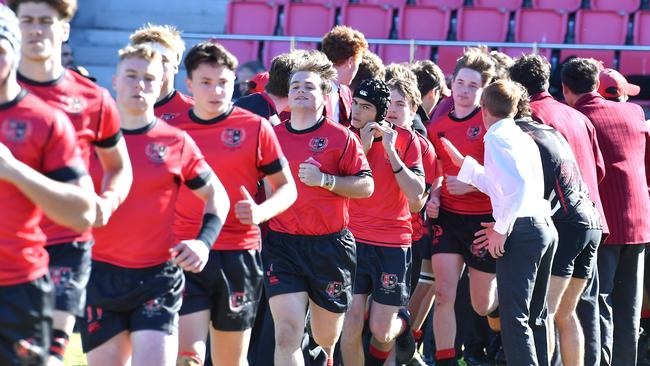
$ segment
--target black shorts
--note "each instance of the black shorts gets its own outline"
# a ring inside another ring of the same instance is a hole
[[[55,293],[55,310],[66,312],[79,317],[83,316],[84,307],[86,302],[86,287],[90,276],[91,268],[91,249],[93,244],[92,240],[87,242],[76,242],[46,246],[50,259],[49,266],[50,276],[54,285]]]
[[[339,233],[317,236],[310,236],[294,235],[270,231],[262,251],[263,260],[266,271],[264,279],[265,287],[268,298],[278,295],[291,293],[306,292],[311,300],[319,306],[331,312],[338,313],[346,312],[352,300],[352,290],[356,267],[356,248],[354,236],[345,228]]]
[[[52,282],[47,275],[30,282],[8,286],[0,286],[0,365],[15,366],[45,365],[49,353],[52,325],[52,314],[54,298]]]
[[[354,289],[354,294],[371,294],[374,301],[381,304],[404,307],[408,304],[411,278],[411,248],[390,247],[373,245],[357,242],[357,271]]]
[[[431,237],[427,234],[412,243],[412,251],[411,274],[411,279],[410,290],[412,294],[413,290],[414,292],[418,282],[420,274],[422,270],[422,263],[425,259],[430,261],[431,241]],[[429,269],[423,269],[427,272],[431,272],[430,266]]]
[[[123,331],[133,332],[143,330],[152,330],[173,334],[178,330],[178,312],[181,305],[184,282],[182,270],[170,261],[156,266],[138,269],[127,268],[116,266],[103,262],[93,261],[93,267],[88,286],[87,306],[84,315],[83,324],[80,324],[83,350],[87,353]]]
[[[481,225],[482,222],[495,222],[491,214],[476,215],[460,214],[440,209],[438,221],[441,231],[437,244],[433,244],[432,254],[449,253],[458,254],[462,256],[466,264],[470,267],[486,273],[496,273],[496,261],[490,254],[486,248],[479,250],[474,250],[475,233],[480,230],[484,229]]]
[[[262,283],[262,268],[259,250],[237,250],[231,251],[211,250],[207,266],[199,273],[185,272],[186,286],[183,296],[183,303],[180,314],[184,315],[210,309],[210,315],[213,327],[221,331],[243,331],[253,327],[261,295]]]
[[[602,234],[602,230],[598,229],[589,229],[567,223],[555,223],[559,239],[551,270],[552,276],[569,277],[573,277],[583,279],[589,279],[591,277],[596,260],[597,249],[601,239]]]

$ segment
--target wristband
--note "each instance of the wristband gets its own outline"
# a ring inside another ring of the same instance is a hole
[[[324,174],[323,176],[322,183],[321,187],[330,191],[333,189],[335,182],[335,177],[334,175]]]
[[[392,172],[395,174],[397,174],[403,170],[403,166],[399,166],[401,167],[395,171]]]
[[[322,173],[321,177],[320,186],[321,187],[325,187],[326,179],[326,175],[328,174]]]
[[[203,242],[210,249],[211,249],[217,238],[223,226],[223,223],[219,217],[213,214],[207,213],[203,215],[202,224],[198,235],[196,239]]]

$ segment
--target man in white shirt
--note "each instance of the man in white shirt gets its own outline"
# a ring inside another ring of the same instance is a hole
[[[497,258],[497,285],[503,344],[508,365],[548,365],[546,325],[547,320],[546,301],[552,259],[557,239],[557,233],[550,218],[550,203],[544,199],[544,181],[540,153],[533,139],[520,129],[513,120],[522,91],[513,81],[499,80],[484,89],[481,103],[484,122],[487,132],[484,138],[485,148],[485,165],[481,166],[471,156],[463,157],[448,140],[442,139],[444,147],[457,165],[461,166],[457,180],[473,185],[490,196],[496,223],[482,223],[485,229],[477,232],[476,249],[486,247],[492,256]]]

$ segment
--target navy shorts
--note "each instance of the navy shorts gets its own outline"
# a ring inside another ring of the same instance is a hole
[[[14,366],[38,366],[46,364],[49,353],[52,325],[52,314],[54,298],[52,284],[49,276],[44,276],[30,282],[7,286],[0,286],[0,365]]]
[[[411,247],[396,247],[380,246],[357,242],[357,271],[354,289],[354,294],[371,294],[374,301],[381,304],[401,307],[407,305],[410,296],[411,266]]]
[[[50,276],[54,285],[55,299],[54,309],[82,317],[86,301],[86,288],[91,272],[91,249],[93,244],[92,240],[87,242],[76,242],[46,246],[50,259],[49,266]]]
[[[447,253],[458,254],[462,256],[467,266],[486,273],[496,273],[496,261],[490,254],[486,247],[479,250],[474,249],[475,232],[484,229],[481,225],[482,222],[495,222],[491,214],[476,215],[460,214],[440,209],[438,220],[438,224],[441,230],[437,244],[433,244],[432,253],[434,254]]]
[[[356,269],[356,247],[354,238],[350,231],[345,229],[338,233],[318,236],[310,236],[294,235],[272,231],[268,235],[262,251],[264,266],[266,271],[264,281],[268,298],[278,295],[291,293],[306,292],[311,300],[319,306],[331,312],[338,313],[346,312],[352,300],[353,281]]]
[[[85,353],[101,345],[123,331],[133,332],[143,330],[153,330],[173,334],[178,330],[178,312],[181,305],[184,282],[182,270],[170,261],[156,266],[137,269],[120,267],[103,262],[93,261],[93,267],[88,286],[87,304],[83,321],[80,325],[83,349]]]
[[[243,331],[253,327],[261,295],[262,283],[262,268],[260,255],[258,250],[235,250],[231,251],[211,250],[207,266],[199,273],[185,272],[186,283],[180,315],[184,315],[206,310],[210,310],[211,321],[214,328],[221,331]]]
[[[591,278],[596,261],[597,250],[602,236],[602,230],[598,229],[589,229],[567,223],[555,223],[559,239],[552,266],[552,275],[562,277],[573,277],[583,279],[587,279]]]

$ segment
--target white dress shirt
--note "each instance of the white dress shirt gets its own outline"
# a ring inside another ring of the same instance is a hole
[[[339,87],[337,83],[333,81],[331,83],[332,87],[331,91],[329,95],[330,97],[330,101],[332,108],[332,114],[331,119],[338,123],[340,118],[339,92]]]
[[[533,139],[520,129],[510,117],[498,121],[488,129],[484,138],[484,167],[470,156],[466,156],[458,175],[458,180],[467,184],[471,184],[490,197],[493,209],[493,216],[496,221],[494,230],[501,234],[509,234],[517,217],[550,216],[551,212],[549,202],[544,199],[544,178],[539,150]]]

